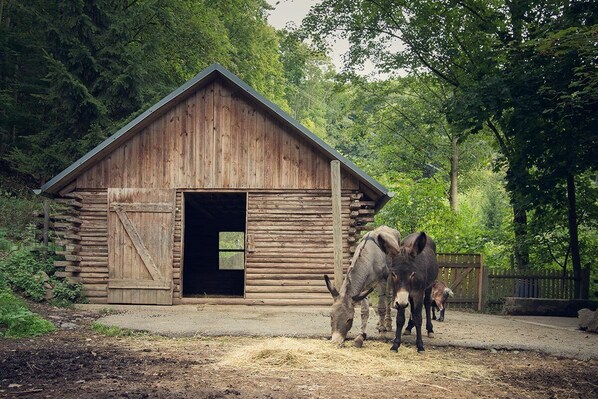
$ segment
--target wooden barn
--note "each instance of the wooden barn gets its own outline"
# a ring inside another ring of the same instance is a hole
[[[252,304],[331,304],[331,299],[322,279],[324,273],[338,275],[348,266],[357,238],[389,198],[385,188],[284,112],[220,65],[212,65],[143,113],[41,187],[41,193],[64,205],[58,215],[53,215],[59,243],[66,249],[58,253],[62,259],[55,262],[59,274],[81,283],[91,303],[156,304],[199,303]]]

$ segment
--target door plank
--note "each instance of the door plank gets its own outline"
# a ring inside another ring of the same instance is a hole
[[[148,271],[154,280],[159,281],[165,280],[151,256],[148,250],[143,243],[136,229],[127,214],[121,209],[116,208],[116,212],[125,229]]]

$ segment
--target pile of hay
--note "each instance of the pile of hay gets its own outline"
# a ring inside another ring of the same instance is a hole
[[[338,373],[345,375],[358,375],[387,378],[434,377],[442,376],[464,380],[486,378],[489,371],[482,366],[469,364],[452,356],[447,356],[445,352],[428,351],[419,354],[414,347],[401,347],[398,354],[390,351],[387,343],[368,341],[365,347],[360,349],[348,346],[339,348],[326,341],[310,339],[280,338],[272,338],[251,341],[236,348],[225,354],[221,362],[222,366],[239,368],[266,373],[296,370],[315,372]]]

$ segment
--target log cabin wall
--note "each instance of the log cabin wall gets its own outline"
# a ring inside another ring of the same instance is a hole
[[[329,304],[332,300],[321,279],[323,274],[333,275],[332,220],[330,158],[313,144],[271,116],[263,105],[249,99],[231,85],[217,79],[192,93],[76,177],[72,184],[73,191],[64,195],[71,202],[72,216],[78,218],[63,242],[68,248],[63,254],[70,259],[57,261],[67,277],[83,283],[85,293],[91,303],[106,303],[108,299],[108,189],[170,189],[177,193],[173,196],[174,214],[172,258],[172,289],[173,303],[181,303],[182,297],[184,222],[184,192],[248,192],[247,208],[245,297],[242,303],[283,304]],[[342,186],[343,266],[347,268],[357,240],[373,219],[374,202],[364,194],[370,192],[358,179],[343,168],[341,172]]]
[[[61,231],[57,243],[64,246],[65,250],[56,253],[65,259],[55,261],[55,266],[60,269],[58,276],[66,277],[72,282],[83,283],[83,293],[88,299],[90,303],[107,303],[108,263],[108,223],[107,190],[102,190],[72,192],[64,196],[70,199],[60,200],[66,207],[56,217],[69,224],[69,228]]]

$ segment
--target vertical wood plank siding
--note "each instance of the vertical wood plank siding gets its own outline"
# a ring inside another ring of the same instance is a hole
[[[232,89],[216,80],[182,101],[78,177],[76,185],[78,189],[116,188],[202,188],[317,189],[330,189],[330,160],[312,145],[269,116],[264,109],[239,95]],[[342,184],[344,189],[358,189],[359,183],[355,177],[343,171]]]

